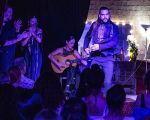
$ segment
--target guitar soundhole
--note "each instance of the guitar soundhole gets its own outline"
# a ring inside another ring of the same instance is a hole
[[[71,63],[71,62],[68,58],[65,62],[66,65],[70,65]]]

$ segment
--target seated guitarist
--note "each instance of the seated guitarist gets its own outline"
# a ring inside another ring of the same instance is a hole
[[[51,62],[55,67],[55,71],[54,68],[53,70],[57,73],[61,73],[61,69],[62,70],[66,68],[68,69],[64,70],[67,72],[67,85],[75,85],[76,89],[77,88],[79,83],[78,82],[80,81],[76,81],[73,79],[75,75],[76,67],[77,63],[72,62],[74,63],[68,61],[69,58],[69,60],[73,60],[77,59],[81,61],[79,62],[83,64],[83,65],[87,65],[87,62],[84,60],[82,60],[80,55],[77,50],[74,49],[75,40],[74,36],[70,36],[66,41],[66,45],[63,47],[57,49],[52,52],[48,55],[48,57],[51,61]],[[55,55],[56,57],[57,55],[63,58],[59,59],[58,56],[56,59]],[[66,61],[62,61],[66,59],[67,59]],[[53,68],[53,65],[52,67]],[[60,69],[60,72],[59,71]],[[64,74],[64,71],[63,72]]]

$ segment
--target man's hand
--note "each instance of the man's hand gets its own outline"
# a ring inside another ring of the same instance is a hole
[[[90,48],[86,48],[85,51],[87,55],[89,55],[91,51]]]
[[[90,46],[91,51],[95,51],[99,50],[99,44],[94,44]]]

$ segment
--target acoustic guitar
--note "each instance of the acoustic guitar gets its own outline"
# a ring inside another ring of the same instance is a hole
[[[62,73],[65,69],[69,67],[69,65],[65,63],[68,62],[69,62],[71,66],[76,67],[79,61],[80,63],[80,60],[79,59],[75,59],[77,58],[73,55],[64,56],[60,55],[56,55],[54,56],[53,56],[56,61],[61,63],[64,67],[60,68],[58,68],[55,64],[51,62],[51,65],[54,72],[58,73]]]

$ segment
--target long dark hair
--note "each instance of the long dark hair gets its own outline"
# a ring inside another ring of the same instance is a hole
[[[75,37],[71,35],[72,36],[70,36],[65,40],[68,42],[73,39],[75,39]]]
[[[21,79],[21,71],[19,67],[17,66],[12,66],[8,71],[8,72],[10,79],[10,84],[12,84],[16,82]]]
[[[107,91],[106,100],[109,110],[116,112],[114,111],[118,112],[116,111],[121,111],[125,101],[126,95],[126,94],[122,85],[119,85],[117,84],[115,85]]]
[[[67,101],[66,101],[64,105],[61,113],[62,119],[63,120],[88,120],[87,109],[87,107],[85,103],[79,98],[71,98]]]
[[[103,85],[105,76],[103,70],[99,68],[100,67],[96,64],[95,64],[93,65],[92,66],[90,70],[90,68],[84,69],[80,76],[80,83],[79,88],[77,92],[77,96],[80,97],[85,97],[91,95],[95,96],[98,95]]]

